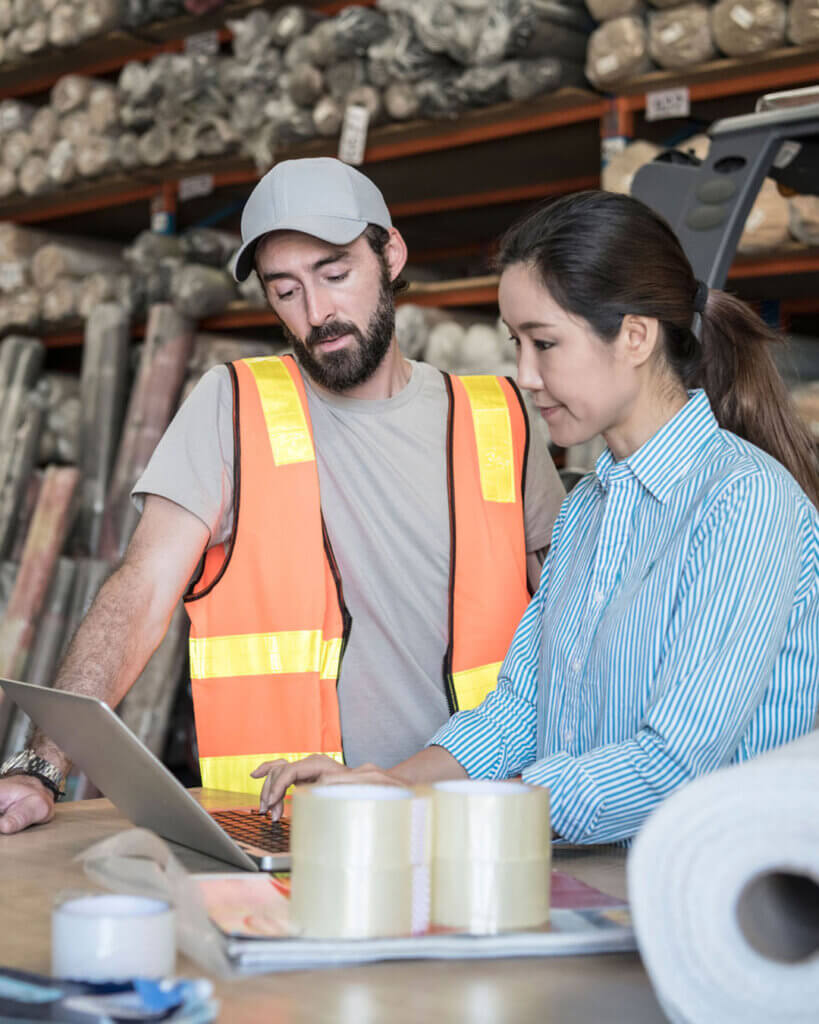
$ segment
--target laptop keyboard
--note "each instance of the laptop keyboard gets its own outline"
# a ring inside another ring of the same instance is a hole
[[[274,822],[266,815],[262,815],[256,810],[226,810],[209,812],[215,821],[233,838],[256,846],[271,853],[288,853],[290,844],[290,827],[287,821]]]

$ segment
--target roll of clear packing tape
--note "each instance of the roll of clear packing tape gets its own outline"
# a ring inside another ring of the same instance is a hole
[[[174,911],[166,901],[135,896],[99,893],[66,893],[58,896],[52,914],[52,974],[62,978],[93,981],[109,981],[133,978],[162,978],[173,974],[176,956]]]
[[[430,821],[429,800],[401,787],[356,785],[298,787],[294,792],[291,816],[291,933],[310,938],[365,938],[398,936],[421,932],[428,928],[430,899],[428,826]]]
[[[549,921],[551,838],[548,790],[519,783],[460,780],[435,784],[433,792],[432,921],[434,925],[480,934],[537,927]]]

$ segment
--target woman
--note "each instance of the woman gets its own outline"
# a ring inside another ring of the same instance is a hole
[[[393,780],[412,783],[468,776],[499,778],[515,776],[550,787],[553,828],[565,840],[586,843],[628,840],[663,797],[688,780],[732,761],[743,761],[812,728],[819,695],[819,482],[811,437],[797,419],[769,351],[776,336],[739,300],[698,283],[677,239],[664,221],[631,197],[588,191],[556,201],[511,228],[500,246],[499,307],[518,348],[518,379],[545,418],[555,443],[569,447],[601,433],[608,444],[596,467],[564,501],[537,592],[519,626],[494,690],[477,709],[456,714],[433,738],[428,748],[386,773]],[[253,775],[267,775],[261,805],[278,816],[285,787],[295,780],[358,781],[385,777],[370,766],[352,772],[315,757],[293,766],[261,765]],[[700,315],[700,340],[691,330]]]

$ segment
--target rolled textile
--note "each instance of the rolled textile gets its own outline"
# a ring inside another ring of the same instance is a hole
[[[82,143],[92,134],[89,115],[85,110],[77,109],[60,118],[58,130],[61,138],[68,139],[78,145]]]
[[[62,2],[57,5],[50,14],[49,23],[49,42],[53,45],[59,47],[66,47],[75,46],[81,41],[82,37],[75,7],[70,2]]]
[[[78,310],[78,282],[71,278],[58,278],[43,294],[41,315],[47,322],[56,322],[76,316]]]
[[[268,48],[272,40],[272,18],[269,12],[262,10],[254,10],[241,19],[229,20],[227,24],[232,33],[232,49],[235,56],[242,62],[248,62]]]
[[[50,181],[56,184],[63,185],[69,184],[77,178],[76,153],[74,143],[66,139],[60,139],[51,149],[47,158],[47,172]]]
[[[635,842],[628,861],[628,887],[633,920],[642,958],[668,1018],[676,1024],[748,1024],[753,1021],[804,1024],[815,1020],[819,997],[819,788],[819,732],[812,732],[793,742],[739,765],[729,767],[695,781],[674,794],[650,817]]]
[[[99,135],[114,129],[118,125],[119,107],[116,88],[107,82],[95,82],[89,92],[87,100],[87,109],[92,130]]]
[[[113,170],[116,164],[116,147],[114,139],[106,136],[91,136],[77,147],[76,161],[77,169],[82,177],[94,177]]]
[[[108,31],[118,26],[121,19],[121,9],[120,0],[83,0],[79,13],[80,31],[85,39]]]
[[[141,161],[141,157],[139,151],[139,136],[132,132],[124,132],[116,138],[115,145],[116,159],[119,165],[126,169],[130,169],[140,165]]]
[[[17,261],[22,262],[28,261],[40,247],[50,240],[50,236],[44,232],[29,228],[20,226],[11,222],[0,222],[0,263],[5,263]]]
[[[621,16],[634,14],[639,15],[643,10],[642,0],[585,0],[587,8],[594,19],[600,22],[606,21]]]
[[[15,24],[20,27],[24,27],[28,25],[32,22],[43,17],[44,11],[41,0],[13,0],[13,19]]]
[[[323,79],[321,71],[309,64],[305,64],[291,72],[288,77],[288,82],[286,90],[292,99],[297,105],[307,107],[313,106],[323,93]]]
[[[785,44],[787,13],[785,4],[779,0],[719,0],[711,11],[711,22],[713,35],[720,50],[727,55],[735,57],[772,50]]]
[[[787,242],[789,235],[790,214],[788,200],[781,195],[775,182],[771,179],[765,179],[746,221],[736,250],[743,254],[766,252],[780,248]]]
[[[139,137],[138,146],[138,151],[142,162],[150,166],[158,166],[170,160],[173,154],[174,145],[173,134],[165,124],[157,124]]]
[[[48,152],[57,139],[58,133],[58,116],[49,105],[45,105],[33,116],[28,129],[31,139],[32,150],[41,153]]]
[[[31,154],[19,170],[17,178],[20,191],[29,196],[40,194],[49,190],[52,184],[48,174],[46,159],[41,154]]]
[[[50,242],[38,249],[32,260],[32,278],[37,288],[44,291],[50,287],[61,276],[81,277],[99,271],[108,271],[124,267],[120,247],[111,243],[83,239],[60,242]]]
[[[9,32],[14,25],[14,5],[13,0],[0,0],[0,33],[5,34]]]
[[[0,100],[0,136],[19,130],[26,130],[31,122],[38,109],[36,106],[19,100],[11,99]]]
[[[278,47],[285,48],[295,39],[308,33],[319,17],[318,13],[298,5],[285,5],[272,13],[269,32],[271,42]]]
[[[330,137],[339,134],[343,117],[343,111],[340,103],[331,96],[325,95],[320,98],[313,108],[312,115],[315,128],[319,135]],[[385,95],[385,104],[389,103],[388,97],[389,91]],[[390,110],[388,105],[388,110],[393,117],[397,116]],[[417,103],[415,109],[417,110]]]
[[[22,30],[18,27],[14,27],[5,38],[4,43],[4,61],[11,62],[18,60],[22,55],[21,43],[22,39]]]
[[[384,106],[390,118],[394,120],[408,120],[418,115],[419,103],[417,94],[411,84],[407,82],[392,82],[384,92]],[[317,128],[321,134],[334,134],[322,132],[319,126],[319,120],[317,115],[318,105],[314,112],[314,118]],[[333,102],[329,96],[324,99]]]
[[[77,303],[77,311],[81,317],[87,318],[96,306],[104,302],[119,302],[123,293],[122,274],[106,272],[96,272],[78,280]]]
[[[224,268],[241,243],[240,237],[236,234],[211,228],[202,227],[189,229],[180,236],[180,245],[185,261]]]
[[[583,68],[578,64],[555,57],[545,57],[536,59],[507,61],[505,65],[507,70],[507,88],[509,100],[522,101],[571,85],[582,86],[584,82]]]
[[[50,104],[55,111],[61,115],[67,114],[84,106],[88,98],[94,83],[90,77],[78,74],[68,74],[60,77],[52,87],[50,97]]]
[[[604,166],[601,172],[601,187],[606,191],[629,194],[634,176],[641,167],[650,162],[662,151],[660,147],[645,140],[634,140],[621,152],[611,157]]]
[[[0,166],[0,197],[8,197],[18,191],[18,187],[17,174],[4,166]]]
[[[38,53],[46,48],[48,44],[48,23],[44,18],[33,22],[21,29],[20,39],[19,43],[21,54],[28,56]]]
[[[16,173],[31,153],[32,149],[32,142],[30,132],[19,130],[10,133],[2,143],[2,164]]]
[[[177,268],[172,275],[172,300],[175,307],[182,315],[195,319],[200,319],[222,311],[237,297],[235,282],[229,274],[223,270],[202,265],[187,264]]]
[[[382,119],[384,109],[382,96],[379,90],[370,85],[365,84],[352,89],[346,97],[346,105],[362,106],[368,111],[369,119],[368,124],[372,126]]]
[[[789,223],[790,233],[796,240],[812,246],[819,246],[819,196],[793,196],[788,200],[789,212]]]
[[[624,16],[605,23],[597,28],[589,38],[586,57],[586,75],[591,83],[604,90],[609,86],[625,81],[649,70],[651,66],[646,26],[640,17]]]
[[[668,69],[681,68],[706,62],[714,57],[716,51],[711,31],[709,7],[702,3],[692,2],[662,11],[653,12],[649,16],[649,51],[653,60],[662,67]]]
[[[788,40],[797,45],[807,45],[819,41],[819,0],[791,0],[788,12],[788,25],[787,32]]]

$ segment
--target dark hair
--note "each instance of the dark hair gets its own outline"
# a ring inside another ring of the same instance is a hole
[[[379,225],[369,223],[362,234],[377,257],[381,266],[384,275],[388,280],[388,273],[384,253],[389,237],[389,232]],[[394,296],[402,292],[408,287],[408,282],[399,275],[395,280],[389,281],[389,286]],[[266,294],[266,289],[257,265],[254,252],[254,259],[253,268],[262,287]]]
[[[784,339],[769,327],[743,302],[723,291],[710,289],[704,309],[699,340],[692,330],[697,280],[676,236],[666,221],[633,197],[601,191],[587,191],[553,200],[511,227],[501,241],[496,263],[499,270],[521,262],[533,267],[557,303],[568,312],[583,318],[604,342],[616,338],[626,312],[659,320],[664,358],[671,372],[686,388],[704,388],[720,426],[730,430],[772,455],[788,469],[815,505],[819,508],[819,476],[813,438],[798,416],[771,354],[771,344],[782,344]]]

